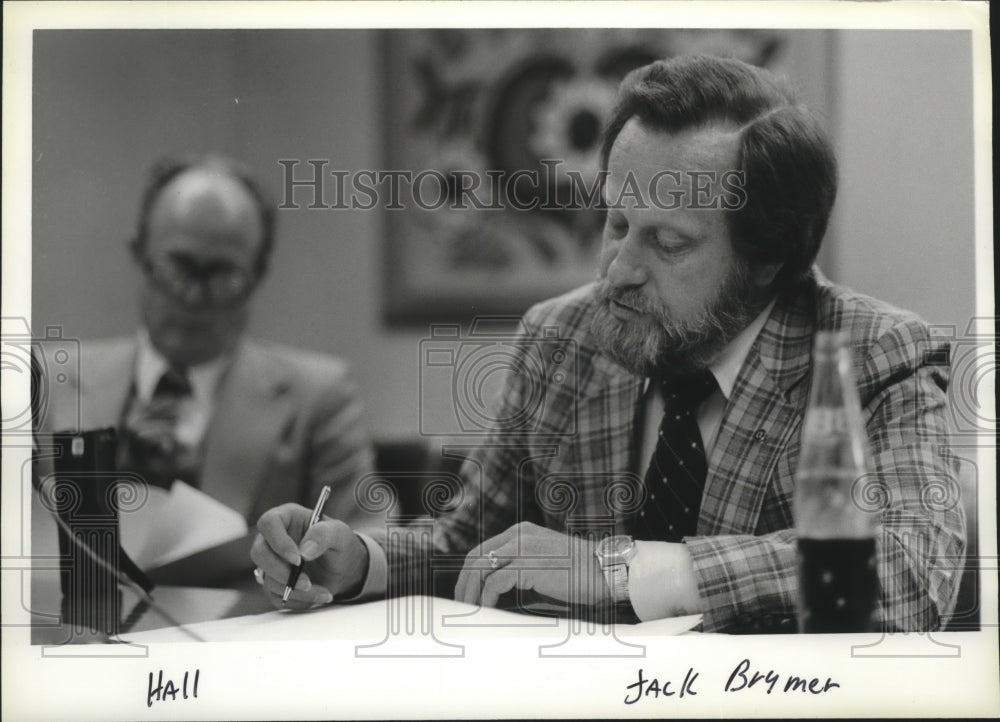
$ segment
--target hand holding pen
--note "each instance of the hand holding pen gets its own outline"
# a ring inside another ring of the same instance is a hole
[[[318,522],[331,490],[329,486],[325,485],[322,490],[315,506],[307,527],[307,531],[311,528]],[[304,562],[300,559],[299,563],[294,567],[290,575],[282,596],[282,606],[286,605],[289,597],[298,581],[301,574]]]
[[[368,572],[368,548],[346,523],[336,519],[322,518],[323,508],[331,490],[325,486],[312,511],[298,504],[285,504],[265,512],[257,523],[258,533],[251,550],[251,558],[257,566],[254,573],[258,583],[262,585],[274,605],[291,609],[305,609],[330,603],[334,597],[350,600],[360,592]],[[304,562],[312,562],[307,570],[303,571]]]

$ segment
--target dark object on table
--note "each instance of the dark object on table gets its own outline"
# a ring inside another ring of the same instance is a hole
[[[112,427],[78,433],[53,434],[52,439],[56,452],[51,490],[51,504],[59,519],[60,580],[63,597],[61,610],[65,623],[75,630],[88,629],[111,635],[117,634],[121,610],[121,599],[117,584],[124,574],[148,592],[154,585],[121,549],[119,537],[119,512],[124,504],[142,503],[145,491],[140,478],[116,472],[115,460],[117,437]]]

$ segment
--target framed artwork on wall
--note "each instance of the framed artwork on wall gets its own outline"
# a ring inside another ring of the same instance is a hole
[[[442,29],[386,30],[383,35],[386,151],[384,167],[405,177],[385,198],[385,319],[390,325],[465,320],[484,315],[518,316],[532,304],[584,284],[595,278],[603,218],[598,201],[599,153],[602,129],[613,107],[617,87],[628,71],[660,58],[697,53],[729,56],[786,73],[820,112],[828,112],[830,39],[827,31],[537,28],[529,29]]]

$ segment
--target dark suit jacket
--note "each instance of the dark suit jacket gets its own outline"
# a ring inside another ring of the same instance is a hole
[[[882,527],[878,555],[883,597],[879,613],[894,629],[921,630],[937,628],[953,610],[965,541],[956,462],[947,449],[946,395],[949,367],[935,363],[944,356],[926,325],[914,315],[826,281],[816,270],[797,290],[778,299],[744,363],[724,412],[709,467],[696,535],[686,538],[705,606],[704,627],[707,631],[739,627],[794,614],[798,583],[792,495],[811,378],[813,340],[816,329],[848,330],[855,373],[872,454],[873,473],[868,503],[880,509]],[[524,519],[559,530],[622,531],[637,507],[646,459],[639,459],[643,381],[600,353],[588,329],[594,301],[590,285],[531,308],[523,319],[524,333],[511,343],[512,369],[495,417],[499,421],[463,468],[464,485],[456,512],[442,516],[434,528],[434,555],[462,553]],[[405,574],[418,567],[412,553],[427,555],[431,550],[412,550],[389,556],[391,574]]]
[[[231,365],[219,382],[213,416],[206,431],[200,489],[244,515],[252,526],[265,510],[285,502],[297,502],[311,509],[323,484],[333,487],[325,513],[361,527],[375,520],[358,509],[354,495],[354,481],[372,470],[374,455],[365,427],[357,386],[350,380],[345,362],[328,356],[245,339],[236,351]],[[134,337],[80,343],[78,363],[59,364],[69,372],[65,381],[48,380],[49,396],[41,415],[43,429],[53,432],[76,427],[87,429],[118,425],[129,400],[136,349]]]

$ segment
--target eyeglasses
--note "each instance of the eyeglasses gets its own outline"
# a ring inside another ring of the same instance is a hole
[[[243,268],[221,261],[202,263],[186,255],[178,254],[151,254],[141,258],[141,265],[146,275],[163,291],[172,298],[188,306],[207,306],[218,307],[236,305],[250,296],[258,279]]]

